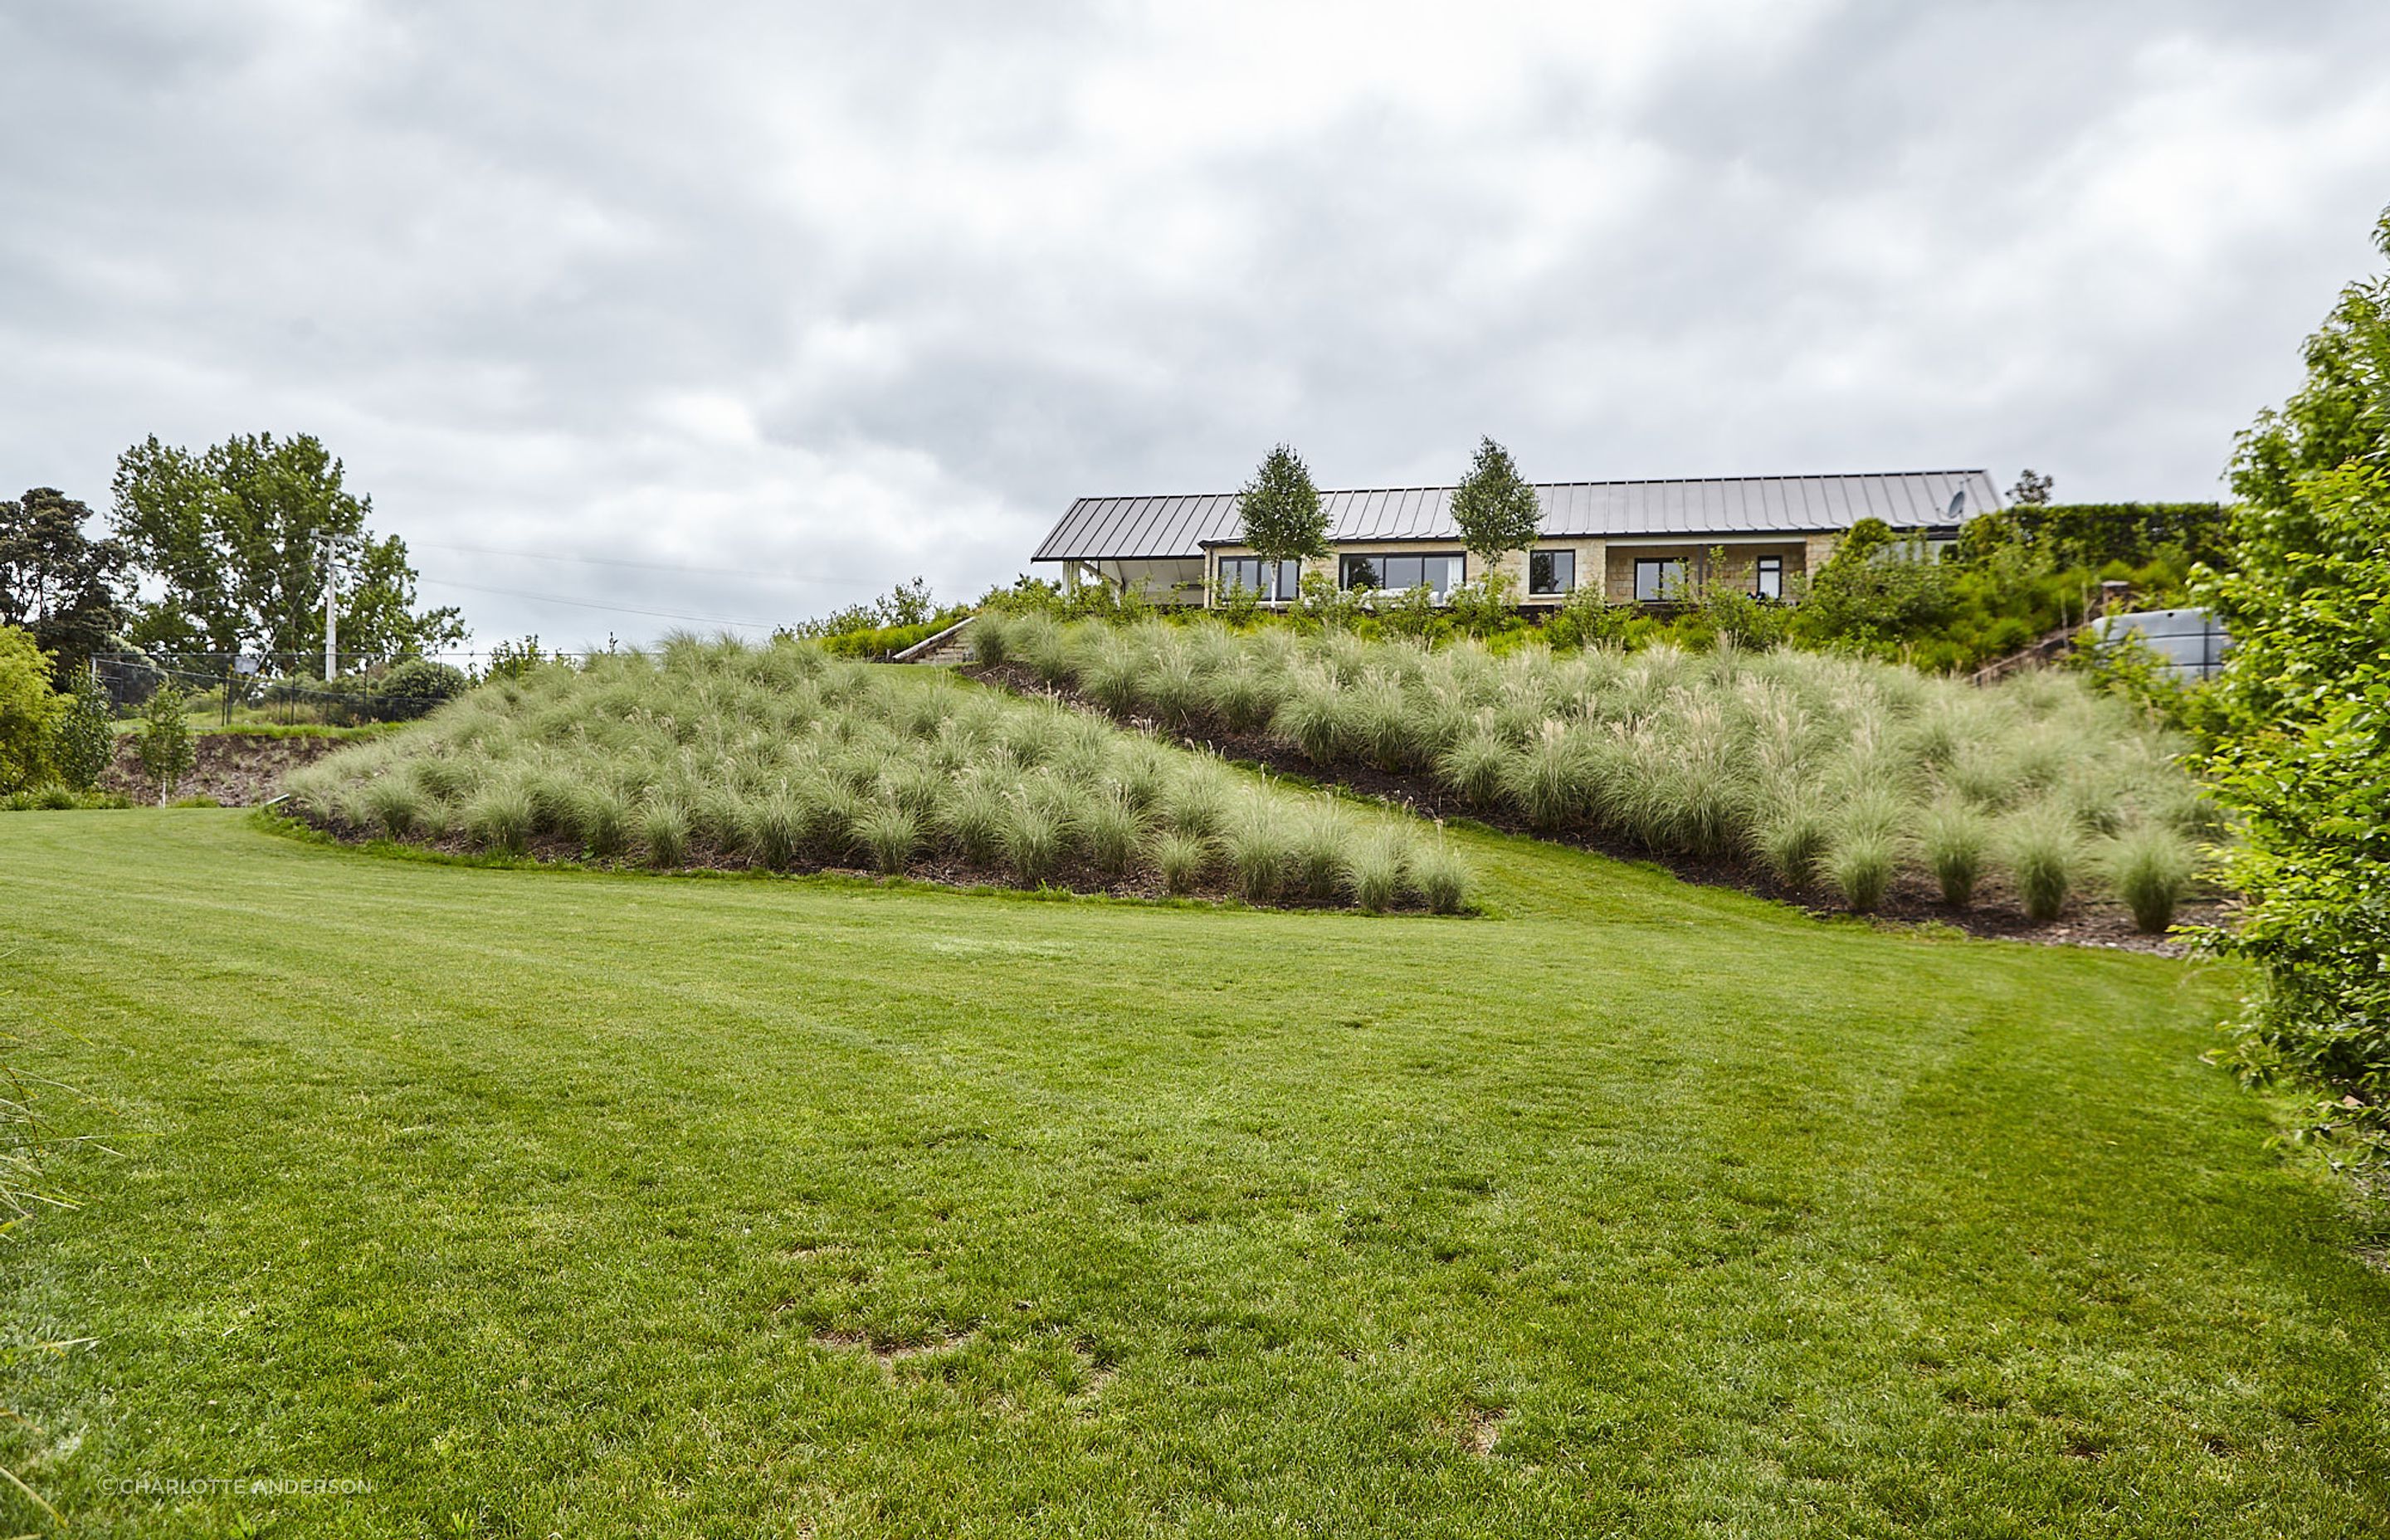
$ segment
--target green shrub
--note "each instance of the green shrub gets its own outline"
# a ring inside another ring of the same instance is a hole
[[[1205,765],[1183,774],[1166,799],[1165,821],[1175,832],[1200,839],[1217,836],[1227,825],[1230,804],[1229,789],[1224,776]]]
[[[1961,800],[1951,798],[1937,802],[1926,813],[1921,831],[1924,857],[1947,904],[1962,909],[1970,905],[1981,873],[1989,840],[1988,823],[1979,812]]]
[[[1165,831],[1157,837],[1154,846],[1154,863],[1167,892],[1175,895],[1185,895],[1200,888],[1208,871],[1212,853],[1208,841],[1202,838],[1175,831]]]
[[[819,815],[785,790],[777,789],[740,808],[739,822],[743,831],[742,844],[758,864],[774,870],[785,870],[794,866],[809,841],[827,846],[813,831],[823,824]]]
[[[1459,856],[1440,841],[1419,850],[1407,863],[1407,876],[1410,886],[1425,907],[1437,914],[1458,914],[1466,905],[1469,883],[1468,868]]]
[[[2215,689],[2213,781],[2243,841],[2223,872],[2249,901],[2236,927],[2204,933],[2206,944],[2255,965],[2262,976],[2236,1025],[2235,1065],[2246,1079],[2299,1078],[2331,1092],[2316,1133],[2339,1147],[2334,1161],[2378,1179],[2390,1165],[2390,270],[2348,286],[2305,350],[2308,371],[2301,389],[2242,436],[2234,463],[2229,567],[2202,574],[2197,597],[2213,607],[2235,641]],[[2390,209],[2374,229],[2375,246],[2390,263]]]
[[[406,721],[422,717],[438,707],[464,694],[470,683],[460,669],[420,657],[399,660],[371,684],[369,698],[373,715],[384,721]]]
[[[1210,685],[1210,706],[1225,728],[1233,733],[1249,733],[1266,724],[1279,705],[1279,697],[1253,668],[1235,666],[1214,676]]]
[[[1206,692],[1189,660],[1175,651],[1153,665],[1142,682],[1143,697],[1154,718],[1164,727],[1176,731],[1184,729],[1206,704]]]
[[[571,832],[592,856],[602,860],[619,853],[627,842],[631,808],[622,794],[603,785],[583,785],[574,789],[569,812]]]
[[[1143,841],[1143,818],[1123,791],[1113,786],[1088,797],[1077,815],[1075,830],[1081,849],[1095,870],[1106,878],[1116,878],[1130,867]]]
[[[368,783],[363,792],[365,811],[391,840],[405,841],[418,833],[424,828],[427,799],[410,777],[397,774],[386,774]]]
[[[1355,843],[1331,809],[1325,807],[1311,812],[1298,821],[1287,853],[1285,877],[1291,890],[1311,900],[1324,902],[1335,896],[1344,877],[1348,848]]]
[[[1392,774],[1412,768],[1417,751],[1420,712],[1397,681],[1381,675],[1371,678],[1352,694],[1344,709],[1354,743],[1379,769]]]
[[[1231,824],[1225,838],[1227,860],[1239,894],[1249,902],[1262,903],[1277,897],[1282,888],[1291,857],[1290,844],[1275,823],[1257,810],[1249,810],[1247,815]]]
[[[1437,778],[1471,805],[1481,807],[1496,806],[1503,795],[1505,773],[1511,757],[1506,746],[1489,733],[1475,732],[1454,742],[1438,756],[1436,763]]]
[[[1506,800],[1538,831],[1552,832],[1568,826],[1587,808],[1590,764],[1584,745],[1575,733],[1559,721],[1545,721],[1539,732],[1508,760],[1501,783]]]
[[[51,768],[62,785],[76,791],[93,789],[112,762],[115,750],[109,697],[95,674],[86,669],[79,688],[65,699],[64,708],[52,722],[48,757]]]
[[[881,805],[867,810],[857,825],[857,837],[879,872],[890,875],[901,874],[912,859],[921,841],[921,827],[917,815],[900,806]]]
[[[937,826],[947,842],[970,866],[991,868],[1001,860],[1008,807],[1002,792],[986,780],[974,778],[953,785],[937,812]]]
[[[850,864],[862,849],[862,828],[873,804],[849,782],[827,779],[805,787],[801,794],[775,792],[774,797],[786,797],[795,809],[796,850],[829,866]]]
[[[1354,903],[1366,912],[1379,913],[1399,906],[1403,896],[1405,874],[1404,852],[1397,841],[1381,839],[1360,841],[1345,855],[1341,875],[1343,886]]]
[[[1856,913],[1870,913],[1881,907],[1889,888],[1896,859],[1894,841],[1881,830],[1865,827],[1846,830],[1837,839],[1827,859],[1827,870],[1844,905]]]
[[[122,809],[131,806],[131,800],[121,793],[76,790],[55,783],[37,788],[0,795],[0,811],[10,812]]]
[[[482,849],[508,854],[524,853],[534,825],[535,810],[533,797],[522,782],[511,776],[492,780],[482,787],[465,806],[464,824],[468,838]]]
[[[987,613],[979,617],[969,630],[968,653],[973,662],[984,667],[996,667],[1006,662],[1009,655],[1009,617],[997,613]]]
[[[2126,831],[2106,851],[2108,879],[2133,916],[2137,928],[2147,933],[2164,933],[2172,924],[2176,910],[2189,890],[2198,863],[2192,847],[2180,834],[2161,825],[2148,824]]]
[[[1041,885],[1056,872],[1064,851],[1066,830],[1061,818],[1056,813],[1025,797],[1017,797],[1007,810],[1002,842],[1006,862],[1018,880],[1026,885]]]
[[[2027,918],[2038,924],[2056,920],[2073,889],[2080,855],[2080,840],[2073,822],[2063,810],[2042,802],[2011,817],[2006,831],[2006,858]]]
[[[1314,764],[1328,765],[1337,761],[1344,751],[1342,692],[1331,681],[1315,680],[1299,684],[1279,703],[1271,723],[1271,732],[1294,747]]]
[[[137,756],[146,775],[158,789],[160,805],[169,802],[195,766],[196,751],[186,715],[188,697],[179,687],[167,683],[154,691],[145,710],[136,742]]]
[[[0,793],[16,791],[45,778],[50,768],[49,752],[57,722],[68,704],[52,687],[52,656],[39,648],[28,632],[12,625],[0,625]]]
[[[638,817],[640,843],[649,866],[662,869],[679,867],[686,863],[691,832],[691,817],[687,806],[675,796],[663,795],[650,797],[642,803]]]
[[[1781,792],[1757,822],[1754,837],[1762,863],[1780,880],[1793,888],[1803,887],[1814,879],[1831,841],[1831,827],[1823,802],[1805,789],[1795,788]]]

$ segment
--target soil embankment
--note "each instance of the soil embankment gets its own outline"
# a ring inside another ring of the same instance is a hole
[[[177,797],[205,796],[227,806],[257,805],[279,794],[285,776],[354,740],[331,737],[271,737],[234,733],[212,733],[195,736],[196,766],[177,789]],[[134,734],[124,734],[117,742],[115,760],[100,778],[101,789],[124,794],[137,801],[156,801],[159,790],[141,767]]]

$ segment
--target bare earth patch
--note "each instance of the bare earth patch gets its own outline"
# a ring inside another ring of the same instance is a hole
[[[353,739],[327,737],[277,738],[235,734],[199,734],[193,738],[197,767],[176,790],[179,797],[205,796],[227,806],[258,805],[278,795],[288,775],[353,743]],[[155,802],[159,790],[141,767],[133,734],[119,738],[114,760],[100,777],[101,789],[125,794],[139,802]]]
[[[812,1340],[816,1345],[831,1352],[868,1354],[881,1369],[893,1373],[898,1364],[947,1352],[968,1343],[977,1333],[969,1332],[916,1342],[879,1342],[857,1333],[836,1331],[816,1332]]]

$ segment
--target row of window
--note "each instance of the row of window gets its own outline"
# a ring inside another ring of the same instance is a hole
[[[1340,558],[1340,587],[1400,592],[1423,585],[1441,600],[1466,576],[1462,552],[1411,555],[1348,554]],[[1298,561],[1269,561],[1249,557],[1223,557],[1218,560],[1219,588],[1224,595],[1242,589],[1265,602],[1289,602],[1297,597],[1301,566]],[[1681,558],[1636,558],[1632,592],[1637,602],[1669,602],[1689,597],[1688,563]],[[1528,593],[1534,597],[1561,597],[1575,589],[1575,551],[1533,550],[1528,558]],[[1780,599],[1783,597],[1783,558],[1765,555],[1755,561],[1753,592],[1760,598]]]
[[[1670,602],[1687,598],[1690,595],[1686,560],[1680,558],[1636,558],[1634,565],[1633,595],[1638,603]],[[1755,559],[1752,592],[1759,598],[1774,600],[1783,597],[1783,558],[1776,556],[1761,556]]]

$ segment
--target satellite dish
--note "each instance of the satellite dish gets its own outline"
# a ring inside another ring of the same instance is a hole
[[[1966,490],[1962,487],[1952,495],[1947,507],[1947,515],[1951,521],[1958,521],[1963,515],[1966,498]]]

